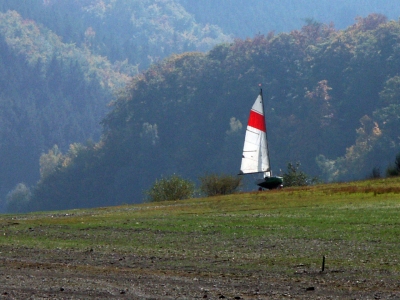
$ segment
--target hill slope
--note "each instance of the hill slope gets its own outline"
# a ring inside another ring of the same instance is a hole
[[[219,28],[212,26],[201,26],[179,5],[172,1],[162,1],[154,5],[149,1],[0,1],[0,78],[2,89],[0,93],[0,163],[2,167],[0,171],[0,211],[4,211],[6,196],[18,182],[22,182],[29,186],[35,185],[40,178],[39,167],[39,158],[56,144],[61,152],[67,152],[73,143],[85,143],[89,140],[99,141],[102,127],[98,124],[108,111],[107,105],[112,101],[116,90],[125,86],[132,76],[138,74],[139,69],[147,68],[149,64],[175,52],[194,50],[207,50],[215,44],[228,39]]]
[[[95,54],[107,57],[113,63],[117,61],[127,61],[130,65],[137,66],[142,70],[147,68],[150,64],[174,53],[179,53],[187,51],[206,51],[216,44],[229,40],[228,36],[224,34],[221,29],[214,25],[201,25],[176,1],[172,0],[162,1],[136,0],[84,0],[66,1],[49,0],[45,1],[34,1],[28,5],[24,2],[6,1],[0,7],[1,11],[15,10],[21,14],[23,18],[33,20],[47,28],[62,38],[65,43],[74,43],[79,47],[85,47]]]
[[[172,56],[163,62],[158,60],[172,53],[190,50],[205,50],[229,38],[217,26],[200,24],[184,8],[188,3],[172,1],[104,1],[90,0],[62,1],[50,0],[29,2],[7,0],[0,2],[1,20],[3,80],[1,127],[0,161],[2,165],[0,193],[4,196],[18,181],[33,186],[39,178],[39,156],[57,144],[65,159],[51,161],[62,154],[49,151],[50,165],[43,166],[42,158],[40,168],[57,171],[34,188],[35,207],[45,209],[80,206],[91,206],[142,201],[143,192],[157,177],[178,173],[193,180],[207,172],[236,173],[243,140],[243,133],[250,104],[257,93],[257,85],[262,82],[267,100],[267,113],[273,168],[278,174],[289,161],[301,161],[305,171],[316,175],[322,172],[325,180],[342,180],[364,177],[375,167],[385,168],[392,160],[399,147],[397,130],[398,116],[398,22],[387,22],[382,15],[372,15],[341,31],[311,20],[303,28],[287,34],[261,36],[215,47],[208,53],[196,53]],[[113,110],[103,122],[104,136],[99,143],[89,142],[84,146],[76,144],[92,139],[97,142],[101,133],[98,123],[108,110],[106,106],[116,88],[123,86],[132,76],[153,62],[159,62],[135,79],[125,92],[121,92]],[[232,11],[244,3],[239,1]]]
[[[107,104],[111,101],[114,89],[124,87],[130,77],[122,73],[105,58],[93,54],[72,44],[63,43],[57,35],[33,22],[25,20],[14,10],[6,13],[0,13],[0,59],[1,69],[0,80],[1,84],[0,101],[1,108],[0,147],[0,162],[3,167],[0,172],[0,192],[2,197],[18,183],[22,181],[29,185],[35,184],[39,178],[39,158],[42,153],[56,144],[63,150],[67,150],[70,144],[76,142],[83,143],[90,139],[99,140],[101,132],[99,121],[107,112]]]

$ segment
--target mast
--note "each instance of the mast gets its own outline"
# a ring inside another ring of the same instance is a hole
[[[267,128],[265,133],[266,137],[266,146],[268,155],[267,156],[268,164],[269,168],[270,169],[266,171],[268,172],[269,170],[270,177],[272,177],[272,170],[270,160],[269,150],[268,135],[268,131]],[[262,88],[260,83],[260,93],[262,105],[264,117],[264,121],[266,125],[266,114],[264,102],[263,97]],[[266,173],[265,171],[264,175]]]

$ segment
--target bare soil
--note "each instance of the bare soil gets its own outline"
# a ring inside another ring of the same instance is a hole
[[[269,272],[248,273],[229,267],[216,259],[214,264],[220,264],[221,268],[215,268],[212,272],[208,272],[201,267],[202,262],[199,260],[199,268],[182,266],[172,257],[147,257],[114,253],[106,253],[90,249],[81,252],[58,249],[47,251],[11,246],[0,246],[0,299],[284,299],[288,298],[299,299],[400,299],[400,279],[394,280],[392,276],[385,277],[384,271],[371,279],[363,279],[362,272],[355,270],[336,270],[312,271],[303,266],[294,266],[293,274],[285,274],[277,272]]]

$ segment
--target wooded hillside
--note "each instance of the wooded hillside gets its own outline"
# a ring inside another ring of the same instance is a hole
[[[217,26],[201,26],[179,5],[172,1],[162,1],[155,3],[151,1],[72,1],[42,0],[26,1],[0,0],[0,81],[2,87],[0,91],[0,196],[0,212],[5,203],[6,195],[17,183],[22,182],[28,186],[35,185],[40,178],[39,158],[56,144],[60,151],[66,152],[73,143],[85,143],[89,140],[98,141],[101,133],[100,122],[108,110],[107,105],[113,100],[115,91],[125,86],[133,75],[137,75],[140,69],[147,68],[151,63],[175,52],[198,50],[207,50],[217,43],[228,40]]]
[[[111,111],[103,121],[104,131],[102,140],[97,144],[78,149],[73,158],[67,155],[66,162],[50,175],[42,180],[34,191],[31,204],[33,209],[50,209],[138,202],[142,200],[142,192],[158,178],[175,173],[193,179],[208,172],[222,172],[236,174],[239,167],[245,127],[249,110],[258,93],[258,83],[263,84],[272,166],[277,173],[290,161],[299,161],[307,172],[331,180],[343,180],[365,178],[374,167],[386,168],[399,150],[399,108],[400,78],[398,72],[400,61],[399,40],[400,22],[389,21],[382,15],[373,14],[344,30],[338,31],[327,25],[311,22],[300,30],[277,35],[271,34],[217,46],[207,53],[189,53],[173,56],[154,66],[135,78],[115,103]]]
[[[361,8],[372,11],[374,1],[363,1],[357,6],[338,0],[334,6],[311,5],[308,1],[289,10],[275,1],[269,1],[268,9],[259,6],[266,1],[251,0],[258,5],[248,5],[240,0],[218,2],[219,7],[207,0],[200,3],[182,0],[74,0],[70,1],[50,0],[19,1],[1,0],[0,5],[0,162],[0,211],[4,211],[8,199],[30,199],[30,209],[45,209],[84,206],[92,206],[143,201],[143,192],[156,178],[174,173],[192,179],[209,172],[237,173],[249,107],[258,93],[258,84],[262,83],[267,103],[267,119],[274,172],[279,173],[289,161],[300,161],[304,170],[327,180],[344,180],[364,177],[375,167],[384,169],[398,151],[397,126],[397,90],[398,22],[388,22],[381,15],[373,15],[342,31],[315,21],[325,17],[323,12],[341,10],[354,17]],[[281,34],[268,33],[270,24],[291,24],[292,19],[307,24],[303,29]],[[394,14],[397,8],[392,1],[379,1],[377,11],[385,9]],[[252,36],[252,39],[231,41],[239,28],[238,36]],[[120,99],[111,108],[107,105],[116,98]],[[120,91],[128,82],[129,87]]]
[[[15,10],[25,19],[33,20],[47,28],[60,37],[64,43],[74,43],[79,47],[85,48],[96,54],[103,56],[113,63],[119,61],[137,67],[142,70],[148,68],[150,64],[174,53],[179,53],[187,51],[206,51],[216,44],[229,40],[228,36],[222,33],[221,29],[211,23],[207,25],[198,24],[193,16],[189,13],[175,0],[160,1],[142,0],[79,0],[67,1],[51,0],[41,1],[37,0],[31,1],[28,6],[24,1],[4,0],[0,6],[0,11]],[[135,72],[126,67],[122,71],[130,73]]]

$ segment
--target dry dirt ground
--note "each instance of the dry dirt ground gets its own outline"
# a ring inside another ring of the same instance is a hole
[[[357,271],[345,273],[339,270],[311,271],[302,266],[298,266],[293,274],[259,273],[255,274],[233,273],[231,269],[225,269],[222,263],[218,273],[207,273],[201,268],[201,273],[196,268],[174,267],[168,268],[165,260],[160,268],[160,262],[167,258],[145,257],[131,255],[105,254],[92,249],[80,252],[57,249],[50,251],[39,251],[34,249],[0,246],[0,299],[285,299],[289,298],[298,299],[400,299],[400,279],[387,281],[383,273],[376,275],[373,280],[364,280]],[[175,260],[171,265],[177,265]]]

